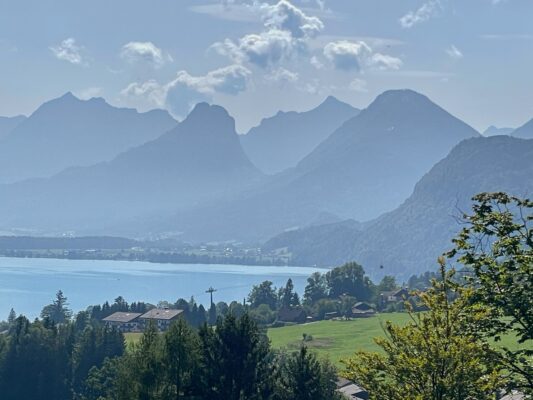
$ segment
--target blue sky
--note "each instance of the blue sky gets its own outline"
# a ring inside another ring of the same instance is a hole
[[[364,107],[382,91],[395,88],[409,88],[422,92],[451,112],[482,131],[490,124],[517,127],[533,117],[533,0],[308,0],[195,0],[0,0],[0,115],[30,114],[42,102],[70,91],[81,97],[101,96],[113,105],[134,107],[144,110],[159,107],[169,109],[176,117],[183,117],[195,102],[203,100],[224,105],[236,119],[241,132],[279,110],[304,110],[315,106],[330,94],[359,107]]]

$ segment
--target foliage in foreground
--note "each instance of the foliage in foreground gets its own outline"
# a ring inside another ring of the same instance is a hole
[[[469,293],[462,291],[457,299],[451,300],[460,288],[452,287],[450,274],[446,274],[442,266],[442,281],[436,281],[431,289],[419,295],[421,303],[428,308],[427,312],[415,314],[410,308],[411,321],[403,327],[387,323],[384,329],[389,337],[376,339],[377,344],[383,349],[383,354],[360,351],[354,357],[344,361],[346,368],[343,375],[347,378],[358,382],[370,390],[372,399],[388,400],[398,400],[407,398],[415,400],[438,400],[493,399],[501,384],[501,373],[496,362],[496,354],[473,334],[465,334],[465,321],[469,312],[467,304]]]
[[[484,339],[499,342],[502,335],[512,335],[517,338],[518,343],[530,345],[533,341],[533,201],[510,196],[505,193],[483,193],[474,197],[473,213],[463,215],[466,225],[454,241],[456,248],[447,254],[451,258],[458,257],[458,261],[474,272],[466,276],[467,283],[474,288],[471,305],[471,312],[479,316],[470,325],[470,331],[484,334]],[[510,388],[533,395],[533,353],[532,346],[526,346],[522,349],[514,350],[503,347],[498,359],[507,368]]]
[[[464,264],[464,276],[453,281],[454,269],[446,274],[444,257],[438,260],[441,265],[441,280],[434,280],[431,290],[417,294],[428,312],[415,314],[407,303],[412,322],[403,327],[387,324],[385,328],[388,338],[375,340],[385,354],[360,352],[346,362],[345,376],[359,382],[369,389],[373,399],[492,399],[501,388],[511,392],[517,390],[528,396],[533,395],[533,352],[531,345],[533,331],[533,202],[510,196],[504,193],[483,193],[474,197],[473,213],[464,215],[465,227],[454,241],[455,248],[445,255]],[[500,342],[502,335],[514,338],[525,347],[513,350],[505,347],[489,346],[491,342]]]

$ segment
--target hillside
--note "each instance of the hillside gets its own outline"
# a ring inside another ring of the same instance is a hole
[[[479,192],[504,191],[523,197],[531,196],[533,192],[533,141],[501,136],[488,138],[476,138],[464,141],[454,148],[452,152],[421,179],[413,193],[401,206],[370,223],[362,232],[353,230],[348,234],[343,224],[323,226],[323,234],[317,233],[317,228],[300,230],[289,235],[283,234],[266,243],[269,248],[287,248],[296,259],[304,259],[310,264],[329,265],[357,259],[371,275],[394,274],[404,279],[415,273],[423,272],[434,268],[436,258],[451,247],[451,240],[461,227],[457,219],[461,214],[461,210],[469,211],[471,197]],[[328,260],[319,249],[315,251],[317,244],[313,239],[320,240],[326,234],[330,245],[327,253],[332,261]],[[356,237],[349,246],[352,253],[346,254],[346,237]]]
[[[411,193],[416,183],[433,165],[446,156],[451,149],[463,139],[480,136],[475,130],[451,115],[424,96],[409,90],[394,90],[383,93],[366,109],[357,116],[346,122],[306,157],[295,167],[272,177],[258,190],[228,204],[220,203],[215,206],[166,218],[159,226],[167,230],[176,230],[184,233],[184,237],[193,240],[230,240],[263,241],[282,231],[305,227],[325,213],[332,215],[337,219],[354,219],[360,221],[368,221],[399,206]],[[152,226],[156,229],[158,224],[154,222]]]
[[[116,108],[108,104],[101,97],[88,100],[80,100],[69,92],[63,96],[43,104],[30,116],[4,136],[0,150],[0,183],[10,183],[30,178],[49,177],[69,167],[80,166],[87,166],[112,159],[122,152],[156,138],[175,126],[176,122],[166,111],[156,110],[145,113],[139,113],[134,109]]]
[[[487,137],[501,135],[509,135],[516,129],[512,128],[504,127],[489,126],[484,132],[483,130],[483,136]]]
[[[512,132],[511,135],[515,137],[527,139],[533,139],[533,118],[526,123]]]
[[[347,120],[357,115],[359,110],[330,96],[319,106],[307,112],[279,112],[274,116],[263,119],[259,125],[253,128],[245,135],[240,136],[242,145],[250,160],[262,171],[269,174],[280,172],[288,168],[293,167]]]
[[[8,117],[0,117],[0,141],[5,137],[15,128],[26,119],[26,117],[21,115],[22,116]]]

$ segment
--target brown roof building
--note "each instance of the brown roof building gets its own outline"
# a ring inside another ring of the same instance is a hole
[[[123,332],[130,332],[139,331],[141,327],[139,317],[143,314],[139,313],[120,312],[116,312],[103,319],[104,323],[109,327],[114,327]]]
[[[150,310],[144,314],[138,317],[144,322],[145,326],[151,323],[155,323],[157,327],[160,331],[164,331],[168,329],[172,323],[180,317],[184,310],[170,309],[161,309],[155,308]]]

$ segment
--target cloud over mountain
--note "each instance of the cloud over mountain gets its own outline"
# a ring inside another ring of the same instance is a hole
[[[178,71],[175,78],[165,84],[161,84],[154,80],[150,80],[142,83],[136,82],[131,83],[120,93],[126,97],[141,98],[158,107],[166,107],[175,115],[179,117],[184,117],[192,108],[196,103],[204,101],[211,101],[213,93],[222,93],[231,95],[235,95],[246,89],[251,72],[246,67],[236,64],[234,64],[208,72],[206,75],[198,76],[194,76],[184,70]]]

